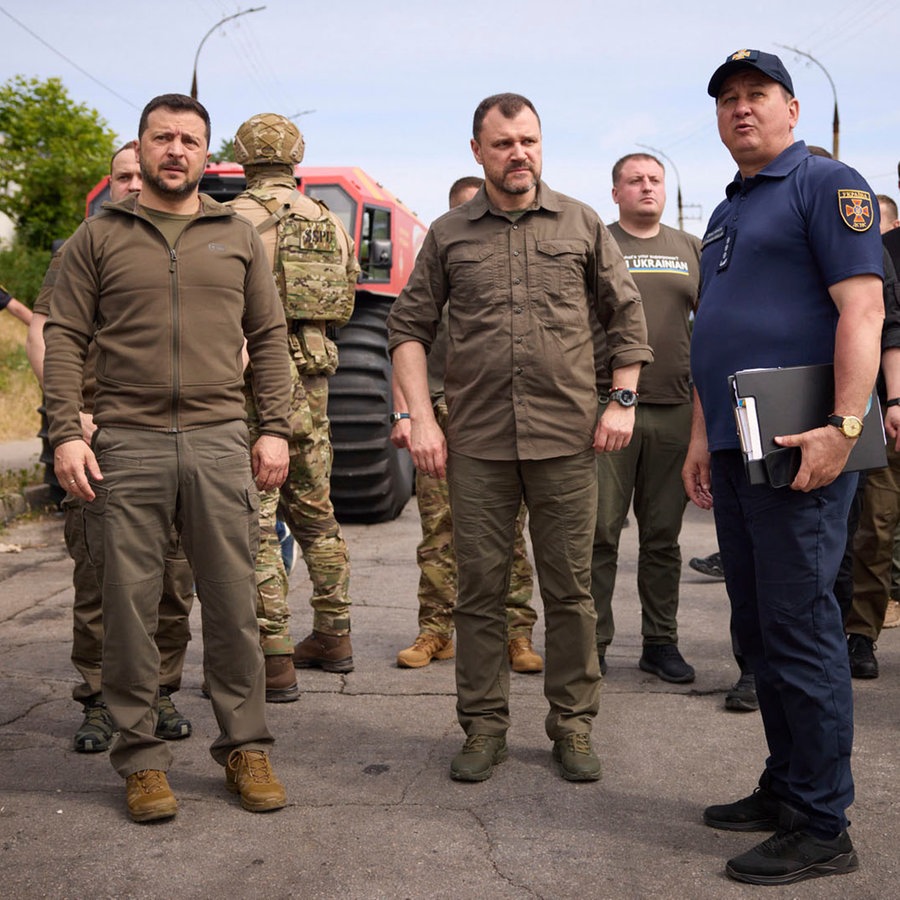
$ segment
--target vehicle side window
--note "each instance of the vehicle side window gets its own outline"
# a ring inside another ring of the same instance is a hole
[[[303,193],[310,197],[322,201],[340,220],[351,237],[355,235],[355,221],[357,210],[357,205],[347,191],[338,185],[330,184],[304,184],[302,186]]]
[[[371,281],[389,281],[392,261],[390,249],[391,229],[391,210],[366,205],[363,212],[359,257],[364,279]],[[377,257],[373,255],[372,248],[376,248]]]

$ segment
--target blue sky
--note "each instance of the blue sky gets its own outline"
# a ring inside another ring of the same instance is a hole
[[[134,136],[141,106],[157,93],[189,90],[194,57],[201,38],[219,19],[252,6],[267,6],[221,27],[204,44],[198,64],[199,98],[212,114],[214,149],[249,115],[269,110],[289,115],[314,109],[296,120],[305,134],[309,165],[358,165],[400,197],[427,222],[445,210],[447,186],[459,175],[479,173],[468,146],[473,109],[484,96],[507,89],[525,94],[535,103],[544,124],[544,179],[554,188],[592,204],[607,222],[617,218],[610,196],[610,168],[617,158],[646,144],[661,149],[678,166],[689,231],[699,234],[736,168],[716,133],[713,102],[705,93],[709,76],[728,54],[744,46],[778,52],[791,72],[801,108],[797,137],[831,148],[833,94],[825,74],[813,64],[776,45],[791,45],[814,55],[828,70],[836,86],[841,122],[841,158],[862,172],[876,191],[898,198],[897,163],[900,158],[900,104],[896,99],[896,58],[900,50],[900,13],[895,0],[758,0],[740,5],[697,0],[624,2],[456,0],[442,4],[408,0],[319,4],[288,0],[259,0],[241,5],[220,0],[181,0],[177,3],[127,3],[105,0],[0,0],[0,82],[14,75],[62,78],[73,98],[96,109],[123,140]],[[675,177],[668,166],[669,201],[663,221],[676,225]]]

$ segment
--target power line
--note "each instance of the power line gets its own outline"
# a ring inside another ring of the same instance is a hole
[[[288,99],[283,90],[283,82],[276,80],[273,76],[270,61],[255,34],[252,22],[247,22],[245,29],[238,29],[233,38],[236,54],[243,58],[250,77],[263,101],[279,110],[284,110],[294,105],[295,101]]]
[[[0,6],[0,11],[34,38],[73,67],[92,81],[134,109],[139,110],[139,107],[107,85],[92,75],[79,65],[54,47],[23,23],[17,19],[5,9]]]
[[[803,41],[793,41],[799,46],[815,47],[817,55],[824,56],[836,46],[845,46],[860,34],[869,33],[878,21],[884,18],[895,9],[895,0],[874,0],[874,2],[859,2],[848,4],[842,9],[829,16],[820,18],[818,25],[811,30]]]
[[[260,42],[251,22],[246,22],[248,27],[235,37],[238,52],[244,59],[253,80],[263,101],[268,104],[276,111],[294,121],[299,116],[309,114],[317,111],[312,109],[304,109],[299,113],[288,115],[288,110],[295,109],[301,102],[308,103],[311,98],[305,93],[300,99],[296,95],[296,86],[291,82],[292,92],[287,92],[284,79],[276,77],[265,50]]]
[[[841,36],[845,34],[848,27],[864,16],[864,11],[859,9],[860,2],[845,4],[842,9],[835,11],[829,15],[822,15],[801,43],[806,46],[815,46],[820,50],[822,44],[830,42],[836,34]]]

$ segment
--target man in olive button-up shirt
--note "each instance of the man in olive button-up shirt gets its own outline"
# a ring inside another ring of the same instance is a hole
[[[473,200],[438,219],[429,230],[408,286],[395,303],[388,323],[394,366],[411,414],[411,451],[418,469],[442,477],[448,472],[459,577],[459,595],[454,617],[458,639],[457,667],[458,715],[468,740],[451,765],[451,776],[460,780],[483,781],[506,756],[505,734],[509,723],[504,603],[519,502],[525,496],[546,618],[546,692],[551,708],[545,725],[564,777],[571,780],[597,780],[601,767],[590,746],[590,728],[598,707],[599,669],[593,638],[595,619],[590,591],[590,569],[597,489],[593,455],[627,445],[634,422],[634,410],[624,407],[598,421],[589,305],[593,305],[607,336],[614,387],[635,390],[641,366],[652,359],[640,297],[618,249],[593,209],[555,192],[541,182],[541,135],[538,115],[527,98],[506,93],[488,98],[476,109],[471,146],[476,160],[484,169],[485,185]],[[449,414],[447,440],[434,420],[425,371],[425,355],[435,336],[444,305],[448,304],[449,343],[445,383]]]

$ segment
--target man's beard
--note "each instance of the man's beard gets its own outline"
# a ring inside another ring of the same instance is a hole
[[[512,186],[508,186],[504,183],[501,188],[505,193],[513,195],[518,195],[527,193],[537,186],[537,179],[535,179],[529,184],[524,184]]]
[[[185,197],[191,195],[200,183],[200,176],[193,180],[189,179],[178,186],[174,186],[163,180],[161,176],[156,174],[150,173],[142,164],[141,168],[142,180],[144,184],[149,184],[155,192],[159,195],[170,197],[174,199]]]
[[[505,170],[502,181],[497,187],[505,193],[512,195],[521,195],[529,192],[537,186],[539,178],[537,174],[532,166],[527,166],[528,169],[532,176],[531,183],[516,183],[511,185],[507,183],[507,177],[510,173]],[[512,167],[516,169],[522,168],[521,166]]]

